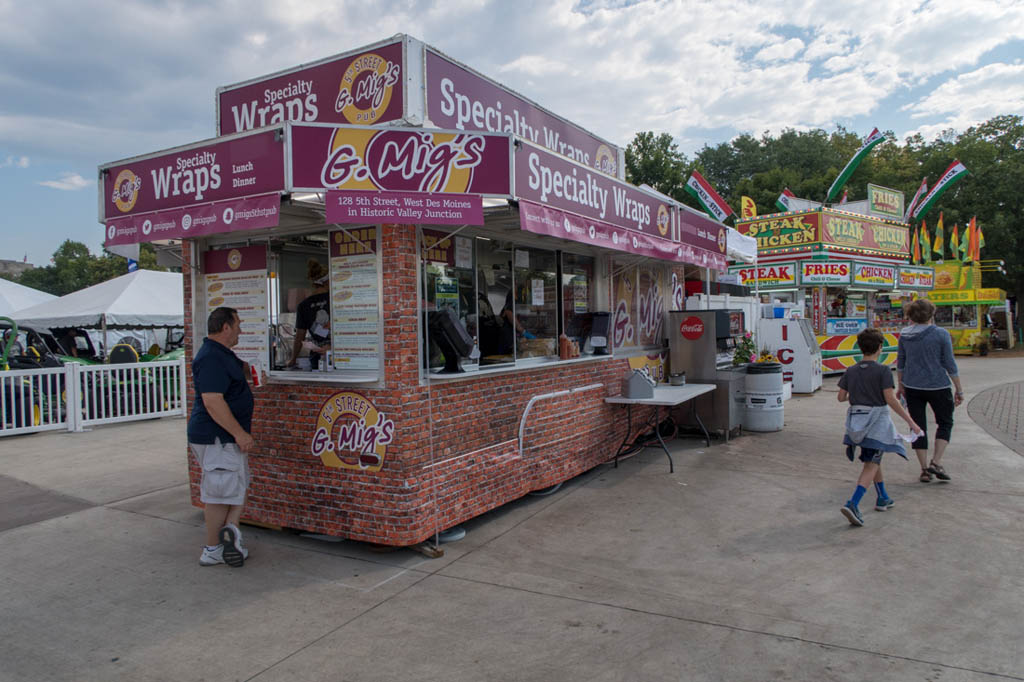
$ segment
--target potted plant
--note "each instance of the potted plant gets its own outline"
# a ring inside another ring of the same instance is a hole
[[[757,350],[751,332],[747,331],[736,346],[734,351],[732,363],[735,367],[757,361]]]

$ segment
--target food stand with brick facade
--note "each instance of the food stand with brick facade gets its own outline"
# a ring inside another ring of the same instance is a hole
[[[186,355],[204,338],[207,313],[220,304],[238,308],[244,325],[238,355],[266,372],[266,383],[255,391],[253,477],[244,516],[251,521],[389,545],[410,545],[528,493],[555,485],[610,459],[624,435],[624,424],[604,398],[617,394],[630,360],[662,349],[664,312],[681,306],[684,281],[725,269],[725,227],[621,181],[621,150],[405,35],[342,55],[217,91],[219,138],[101,166],[100,206],[109,245],[180,238],[185,266]],[[321,371],[288,370],[296,305],[311,289],[304,272],[311,259],[329,268],[331,352]],[[609,354],[594,351],[591,332],[610,313]],[[191,500],[198,506],[199,471],[190,459]],[[472,339],[473,353],[449,337],[464,333]],[[454,351],[464,372],[444,373]],[[563,334],[580,347],[578,356],[559,340]]]
[[[820,207],[761,216],[737,221],[736,229],[758,241],[758,261],[756,266],[733,266],[729,271],[738,275],[742,284],[755,286],[771,300],[778,300],[811,320],[822,354],[822,369],[825,374],[842,372],[860,359],[855,334],[870,325],[884,332],[886,343],[879,361],[890,365],[895,362],[899,330],[904,324],[901,304],[916,292],[929,290],[933,285],[933,271],[931,267],[910,266],[908,262],[910,243],[909,226],[897,220],[885,218],[865,206],[865,213]],[[861,207],[848,205],[842,208],[857,209]]]

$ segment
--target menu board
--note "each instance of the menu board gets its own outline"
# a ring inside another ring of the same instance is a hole
[[[241,325],[241,333],[237,344],[232,350],[240,359],[257,367],[264,365],[269,357],[268,338],[267,254],[264,245],[207,251],[204,255],[204,281],[208,313],[221,306],[231,307],[237,310]]]
[[[380,348],[379,285],[377,265],[377,238],[375,226],[348,230],[331,231],[330,236],[330,282],[333,365],[334,369],[375,370],[380,367]]]

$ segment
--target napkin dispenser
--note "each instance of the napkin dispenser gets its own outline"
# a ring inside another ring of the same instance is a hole
[[[646,370],[634,369],[622,378],[621,387],[621,397],[632,399],[644,399],[653,398],[654,393],[655,381]]]

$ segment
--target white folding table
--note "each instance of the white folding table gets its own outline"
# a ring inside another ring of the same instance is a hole
[[[631,413],[633,405],[646,405],[655,407],[652,416],[646,424],[653,427],[657,440],[670,462],[670,473],[674,473],[674,463],[658,427],[660,423],[659,415],[662,407],[666,407],[666,415],[671,408],[693,400],[697,397],[715,390],[716,384],[688,384],[681,386],[673,386],[659,383],[653,390],[653,398],[629,398],[618,396],[605,398],[605,402],[611,404],[625,405],[627,409],[627,429],[625,437],[615,455],[615,466],[617,467],[620,456],[626,452],[632,429]],[[710,446],[710,437],[697,412],[695,403],[691,403],[692,412],[704,435],[707,446]],[[653,444],[642,443],[639,447],[654,447]]]

